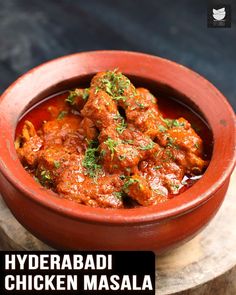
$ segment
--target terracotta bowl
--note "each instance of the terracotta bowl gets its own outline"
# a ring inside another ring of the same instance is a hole
[[[194,72],[178,64],[168,60],[140,53],[120,51],[99,51],[74,54],[53,60],[37,67],[23,75],[4,92],[0,101],[0,125],[1,129],[0,146],[0,185],[2,195],[6,203],[19,222],[37,237],[52,246],[59,249],[142,250],[153,250],[159,253],[193,237],[210,221],[220,207],[226,193],[230,178],[235,162],[235,132],[234,113],[224,96],[209,82]],[[24,170],[17,156],[14,146],[14,138],[16,126],[19,119],[25,111],[37,102],[49,95],[88,81],[97,72],[117,68],[136,81],[152,89],[157,88],[190,105],[194,110],[202,115],[208,123],[213,133],[214,144],[211,162],[204,175],[198,182],[186,191],[175,198],[158,206],[129,209],[113,209],[92,208],[60,198],[55,194],[37,184]]]

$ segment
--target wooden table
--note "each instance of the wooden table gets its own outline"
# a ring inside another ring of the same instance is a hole
[[[155,259],[157,268],[156,275],[156,295],[172,294],[193,295],[236,295],[236,169],[231,178],[231,182],[224,203],[215,217],[212,221],[202,232],[189,242]],[[0,249],[5,250],[51,250],[51,248],[33,236],[18,223],[5,205],[2,199],[0,199]]]

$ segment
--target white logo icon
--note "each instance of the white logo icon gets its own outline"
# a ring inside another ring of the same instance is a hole
[[[214,19],[219,21],[224,19],[226,15],[225,7],[218,9],[213,9],[213,17]]]

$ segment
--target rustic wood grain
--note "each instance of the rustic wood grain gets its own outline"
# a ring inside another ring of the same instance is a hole
[[[224,203],[217,214],[212,221],[202,232],[189,242],[174,250],[158,258],[157,259],[157,289],[156,294],[160,295],[173,294],[209,295],[236,294],[236,204],[236,169],[231,177],[230,185]]]
[[[231,178],[231,182],[224,203],[215,217],[212,221],[202,232],[189,242],[155,259],[157,268],[156,275],[156,295],[178,294],[185,295],[235,295],[236,293],[236,202],[235,198],[236,192],[236,169]],[[1,197],[0,202],[0,249],[5,250],[51,250],[51,248],[33,236],[17,222],[6,206]]]

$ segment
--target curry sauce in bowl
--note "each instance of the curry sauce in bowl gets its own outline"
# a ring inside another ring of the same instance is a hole
[[[206,123],[195,113],[184,105],[167,97],[156,97],[148,89],[141,87],[135,87],[127,77],[117,70],[96,73],[87,88],[78,88],[55,95],[45,100],[25,114],[17,126],[15,146],[19,157],[26,170],[43,186],[54,191],[63,197],[91,207],[114,208],[131,208],[137,206],[150,206],[165,202],[183,192],[201,177],[209,163],[211,146],[211,133]]]

